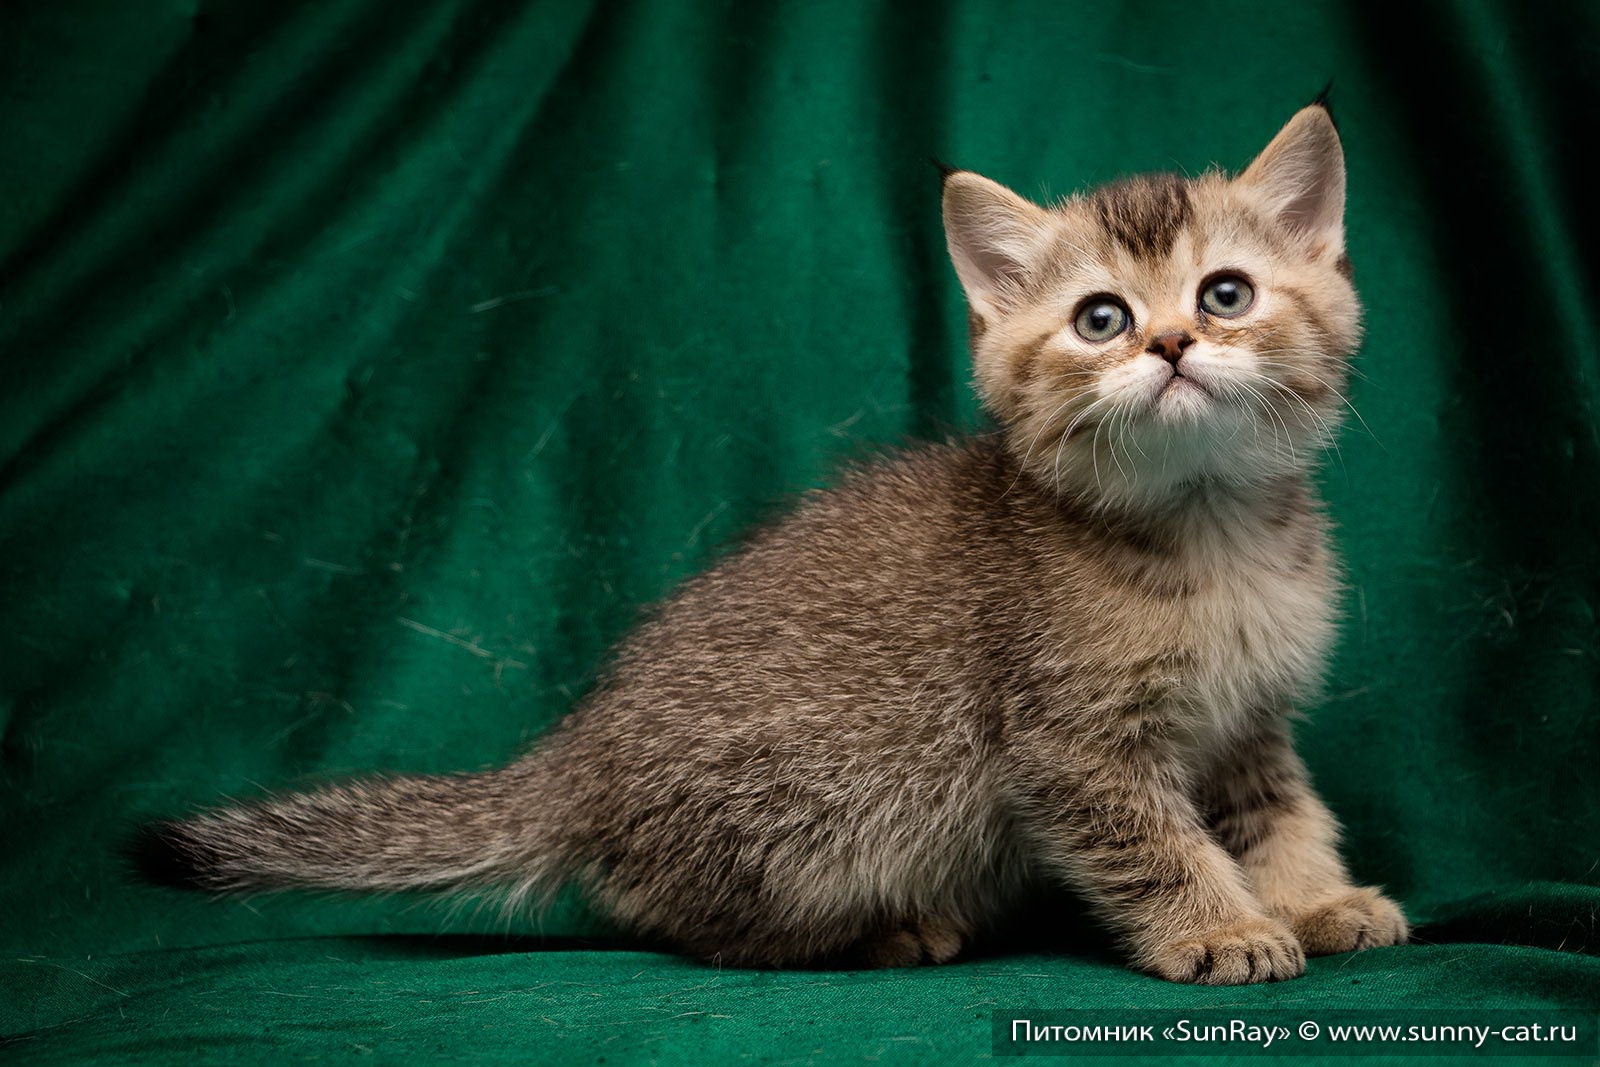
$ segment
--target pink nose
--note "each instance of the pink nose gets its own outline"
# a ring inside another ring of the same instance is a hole
[[[1146,351],[1158,355],[1175,366],[1186,349],[1193,344],[1195,339],[1186,331],[1169,331],[1156,335],[1151,339]]]

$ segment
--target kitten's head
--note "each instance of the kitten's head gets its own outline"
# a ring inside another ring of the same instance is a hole
[[[1340,419],[1350,355],[1360,339],[1360,312],[1343,247],[1344,166],[1338,135],[1325,107],[1313,104],[1298,113],[1239,177],[1157,175],[1127,179],[1043,209],[973,172],[951,171],[944,181],[944,217],[950,252],[969,302],[976,377],[985,405],[1000,419],[1015,455],[1041,481],[1089,502],[1122,506],[1161,505],[1196,485],[1267,486],[1316,459]]]

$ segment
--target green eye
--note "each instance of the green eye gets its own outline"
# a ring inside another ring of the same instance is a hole
[[[1233,317],[1241,314],[1253,304],[1254,290],[1249,282],[1237,275],[1221,275],[1206,282],[1200,294],[1200,308],[1207,313],[1221,317]]]
[[[1087,341],[1099,343],[1109,340],[1127,329],[1132,319],[1125,305],[1111,297],[1100,296],[1090,298],[1081,307],[1075,319],[1075,328],[1079,335]]]

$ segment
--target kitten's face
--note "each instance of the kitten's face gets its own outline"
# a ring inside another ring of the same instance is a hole
[[[1343,167],[1336,134],[1324,108],[1303,109],[1240,178],[1155,176],[1119,182],[1045,210],[974,174],[955,171],[946,180],[945,213],[953,258],[970,299],[977,379],[985,402],[1002,421],[1016,455],[1045,483],[1098,502],[1157,505],[1196,483],[1264,484],[1315,459],[1339,420],[1348,371],[1345,359],[1359,340],[1359,309],[1342,248]]]

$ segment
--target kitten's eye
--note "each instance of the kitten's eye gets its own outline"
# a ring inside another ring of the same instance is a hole
[[[1125,306],[1113,298],[1102,296],[1091,298],[1082,305],[1076,317],[1075,328],[1079,335],[1086,340],[1097,343],[1109,340],[1126,330],[1131,321],[1131,316]]]
[[[1224,275],[1212,279],[1205,284],[1200,295],[1200,307],[1207,313],[1221,317],[1233,317],[1241,314],[1253,304],[1254,290],[1250,283],[1243,278],[1235,275]]]

